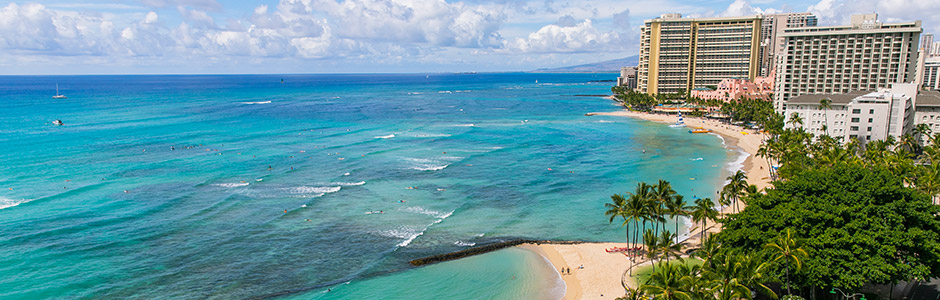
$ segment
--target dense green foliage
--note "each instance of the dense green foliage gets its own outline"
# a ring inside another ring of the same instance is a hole
[[[830,167],[818,167],[806,170],[788,180],[776,182],[774,189],[768,189],[766,194],[756,194],[748,199],[748,206],[741,213],[730,216],[724,223],[725,229],[715,236],[725,245],[739,249],[756,249],[775,239],[778,232],[791,227],[802,239],[803,245],[811,254],[805,261],[802,270],[793,274],[797,286],[828,286],[857,288],[867,283],[893,283],[904,280],[919,279],[940,275],[940,207],[930,204],[930,197],[902,184],[902,178],[883,167],[866,167],[861,164],[840,163]]]

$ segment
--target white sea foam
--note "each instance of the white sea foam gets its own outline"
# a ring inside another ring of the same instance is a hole
[[[401,226],[395,229],[379,231],[376,233],[382,236],[399,239],[405,239],[396,246],[400,247],[404,247],[409,245],[414,239],[423,234],[427,227],[421,229],[417,227],[413,226]]]
[[[451,94],[454,92],[450,91],[438,91],[439,94]]]
[[[409,92],[406,94],[411,95],[420,95],[424,93],[422,92]]]
[[[0,198],[0,209],[3,209],[16,206],[20,204],[25,203],[30,201],[32,200],[27,199],[23,199],[17,200],[1,197]]]
[[[408,207],[405,207],[398,210],[408,212],[422,214],[437,218],[442,220],[445,219],[453,214],[453,211],[445,213],[443,212],[428,209],[423,207],[417,206],[412,206]]]
[[[476,125],[472,123],[469,124],[460,124],[454,125],[452,126],[459,127],[473,127]]]
[[[241,182],[237,183],[228,183],[212,184],[215,186],[227,188],[231,188],[238,187],[247,186],[250,184],[247,182]]]
[[[331,184],[333,184],[341,186],[360,186],[365,184],[367,182],[363,181],[359,181],[361,182],[336,182]]]
[[[730,173],[734,173],[738,170],[742,170],[743,168],[744,163],[746,160],[750,155],[750,154],[740,149],[736,150],[739,154],[739,156],[733,161],[728,163],[727,169]]]
[[[614,123],[613,121],[605,120],[599,120],[598,123]]]
[[[272,102],[273,101],[257,101],[253,102],[240,102],[243,104],[268,104]]]
[[[444,137],[449,137],[453,135],[449,134],[416,134],[412,136],[414,137],[421,138],[425,138]]]
[[[373,138],[383,139],[387,139],[394,138],[395,136],[395,134],[388,134],[390,135],[380,136],[376,136]]]
[[[471,247],[476,245],[477,244],[472,242],[468,242],[460,241],[459,240],[454,242],[455,245],[465,247]]]
[[[285,190],[290,194],[295,195],[295,197],[306,198],[311,198],[320,197],[328,193],[333,193],[337,192],[341,190],[341,186],[322,187],[304,186],[288,188]]]
[[[420,171],[434,171],[443,169],[448,167],[452,163],[460,160],[464,157],[446,156],[431,159],[423,158],[406,158],[406,160],[416,163],[409,168]]]
[[[704,159],[701,157],[697,157],[699,158],[691,158],[688,160],[693,161],[701,161]]]

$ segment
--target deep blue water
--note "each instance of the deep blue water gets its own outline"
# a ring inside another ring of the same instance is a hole
[[[407,260],[512,238],[612,241],[623,240],[623,229],[606,221],[603,205],[611,194],[630,191],[638,181],[668,180],[688,199],[700,192],[710,197],[734,153],[723,148],[718,138],[633,119],[583,115],[588,112],[617,110],[609,99],[574,95],[607,94],[615,74],[510,74],[264,75],[183,76],[0,76],[0,299],[71,298],[249,298],[276,295],[293,298],[558,298],[558,278],[545,275],[542,258],[523,250],[512,249],[422,268],[411,268]],[[53,100],[56,82],[68,99]],[[50,125],[60,118],[65,126]]]

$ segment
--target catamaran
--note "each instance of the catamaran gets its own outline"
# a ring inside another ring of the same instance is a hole
[[[59,93],[58,83],[57,85],[56,83],[56,95],[55,95],[51,98],[56,99],[67,99],[67,97],[66,96]]]
[[[678,115],[678,119],[676,123],[669,125],[669,127],[676,128],[685,127],[684,120],[680,112]]]

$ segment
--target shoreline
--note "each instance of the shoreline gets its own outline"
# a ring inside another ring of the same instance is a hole
[[[551,263],[557,274],[562,277],[566,285],[566,293],[562,299],[612,299],[623,296],[621,281],[623,274],[631,264],[630,260],[622,253],[607,253],[605,249],[613,247],[634,247],[624,242],[609,242],[607,243],[587,243],[571,245],[553,244],[525,244],[517,246],[540,254]],[[758,151],[764,136],[755,130],[742,128],[738,126],[719,123],[718,121],[697,117],[683,116],[687,127],[691,128],[704,127],[723,140],[723,146],[729,150],[737,150],[746,156],[738,168],[724,170],[723,178],[739,170],[747,172],[747,182],[757,186],[760,191],[770,186],[770,176],[768,163],[757,156]],[[665,124],[672,124],[677,120],[677,115],[668,115],[637,112],[624,109],[619,111],[588,113],[589,116],[608,116],[627,117]],[[688,246],[698,245],[701,237],[701,227],[694,223],[683,242]],[[708,233],[713,233],[721,230],[715,222],[708,221],[705,226]],[[720,215],[733,213],[734,203],[726,207],[717,207]],[[566,275],[559,272],[559,268],[571,268],[571,275]],[[636,288],[632,279],[627,281],[628,286]],[[649,263],[641,260],[636,265],[641,266]],[[713,195],[712,200],[717,201],[717,195]],[[744,203],[738,203],[739,208],[743,208]]]

